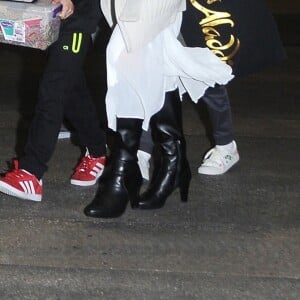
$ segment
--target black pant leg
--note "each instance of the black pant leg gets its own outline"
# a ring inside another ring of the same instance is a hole
[[[233,132],[233,126],[231,110],[230,103],[226,87],[218,85],[214,87],[207,89],[202,99],[207,105],[208,111],[210,116],[210,120],[212,124],[213,131],[213,135],[215,142],[215,144],[220,145],[225,145],[233,141],[234,137]]]
[[[84,74],[80,78],[77,82],[69,97],[64,109],[66,118],[72,125],[76,131],[78,135],[81,146],[88,149],[90,154],[94,157],[98,157],[106,155],[106,136],[105,131],[101,128],[100,124],[100,120],[98,115],[97,110],[88,88]]]
[[[20,168],[25,169],[40,178],[42,177],[47,168],[47,164],[53,154],[57,140],[57,137],[63,120],[64,112],[64,106],[68,98],[78,79],[82,74],[82,68],[88,49],[90,42],[90,35],[78,33],[61,33],[58,40],[54,44],[49,47],[48,59],[46,67],[40,83],[38,95],[38,101],[34,118],[30,130],[27,143],[25,147],[25,154],[20,160]]]

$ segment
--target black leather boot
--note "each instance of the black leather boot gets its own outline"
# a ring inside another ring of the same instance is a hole
[[[136,154],[138,149],[141,132],[142,120],[136,119],[119,118],[117,121],[117,141],[115,145],[115,149],[103,174],[100,179],[98,190],[94,199],[84,210],[86,216],[100,218],[113,218],[121,216],[124,212],[130,200],[132,207],[137,207],[140,188],[143,182],[139,167],[137,163],[137,158]]]
[[[178,90],[166,93],[166,98],[163,108],[151,118],[151,128],[153,135],[154,142],[159,144],[161,149],[161,157],[160,161],[154,168],[152,178],[148,188],[141,196],[139,203],[139,208],[144,209],[155,209],[160,208],[164,205],[167,198],[178,186],[180,190],[181,200],[186,202],[188,197],[188,191],[191,178],[191,171],[186,156],[186,146],[182,126],[182,118],[181,103]]]

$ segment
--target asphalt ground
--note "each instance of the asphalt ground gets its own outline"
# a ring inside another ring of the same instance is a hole
[[[276,16],[288,56],[287,60],[282,64],[229,85],[236,139],[242,160],[233,169],[223,176],[212,177],[196,174],[204,152],[211,146],[205,108],[185,101],[183,105],[184,115],[184,130],[186,135],[189,159],[193,175],[188,203],[180,203],[178,191],[174,192],[162,209],[155,211],[133,211],[129,207],[121,218],[110,220],[86,218],[82,211],[95,195],[96,187],[80,188],[69,185],[69,176],[80,155],[80,149],[69,140],[59,141],[48,171],[44,177],[44,197],[41,203],[20,200],[0,194],[0,299],[88,299],[199,299],[284,300],[299,299],[300,291],[300,184],[300,162],[297,154],[300,148],[300,62],[299,31],[293,26],[300,23],[294,14]],[[23,146],[32,115],[38,81],[45,61],[45,54],[38,50],[4,45],[0,45],[0,137],[0,172],[7,170],[7,163]],[[91,53],[87,67],[90,86],[99,109],[100,116],[105,123],[103,99],[105,93],[104,50],[100,43],[97,47],[98,51]]]

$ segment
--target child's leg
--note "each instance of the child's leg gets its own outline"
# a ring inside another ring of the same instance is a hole
[[[212,124],[213,131],[213,135],[216,145],[225,145],[233,141],[234,138],[233,133],[233,127],[231,110],[230,103],[226,87],[222,86],[216,86],[213,88],[209,88],[206,92],[202,99],[207,105],[208,111],[210,116],[210,120]]]
[[[239,161],[239,155],[236,144],[234,140],[231,110],[230,104],[226,88],[223,86],[217,86],[207,90],[203,98],[207,105],[213,130],[213,134],[215,142],[215,146],[206,153],[202,163],[198,169],[198,173],[208,175],[220,175],[226,172]]]
[[[65,106],[65,115],[66,119],[70,122],[76,131],[78,135],[81,146],[86,147],[88,150],[90,155],[94,157],[106,156],[106,136],[104,131],[100,125],[100,120],[97,112],[96,107],[88,89],[85,78],[84,74],[82,74],[70,96]]]
[[[27,144],[25,148],[25,154],[20,160],[20,168],[26,170],[40,178],[42,177],[47,168],[47,164],[53,154],[57,140],[57,137],[63,120],[64,110],[64,104],[82,73],[83,64],[90,42],[90,35],[78,33],[62,33],[56,43],[49,47],[48,60],[40,85],[35,116],[32,123],[28,138]]]

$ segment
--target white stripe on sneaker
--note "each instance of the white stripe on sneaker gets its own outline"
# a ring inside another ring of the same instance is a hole
[[[95,166],[96,167],[93,167],[92,171],[96,173],[97,173],[101,170]]]
[[[35,194],[35,189],[32,181],[20,181],[19,183],[21,186],[24,192],[28,194]]]
[[[93,169],[98,171],[98,172],[102,170],[103,168],[103,167],[100,163],[100,165],[97,164]]]
[[[29,181],[29,184],[31,189],[31,193],[34,194],[36,193],[34,186],[32,181]]]
[[[97,164],[96,162],[96,166],[100,168],[101,169],[103,169],[104,165],[98,162]]]
[[[90,171],[90,174],[95,177],[97,177],[99,174],[100,173],[102,172],[103,168],[102,164],[97,163],[97,165],[92,168],[94,169]]]
[[[24,182],[20,181],[19,183],[25,193],[28,193],[27,188]]]
[[[96,177],[98,173],[93,171],[90,171],[90,175],[93,175],[91,176]]]
[[[26,187],[27,191],[26,191],[28,194],[32,194],[32,192],[30,188],[30,185],[28,181],[24,181],[24,183]]]

